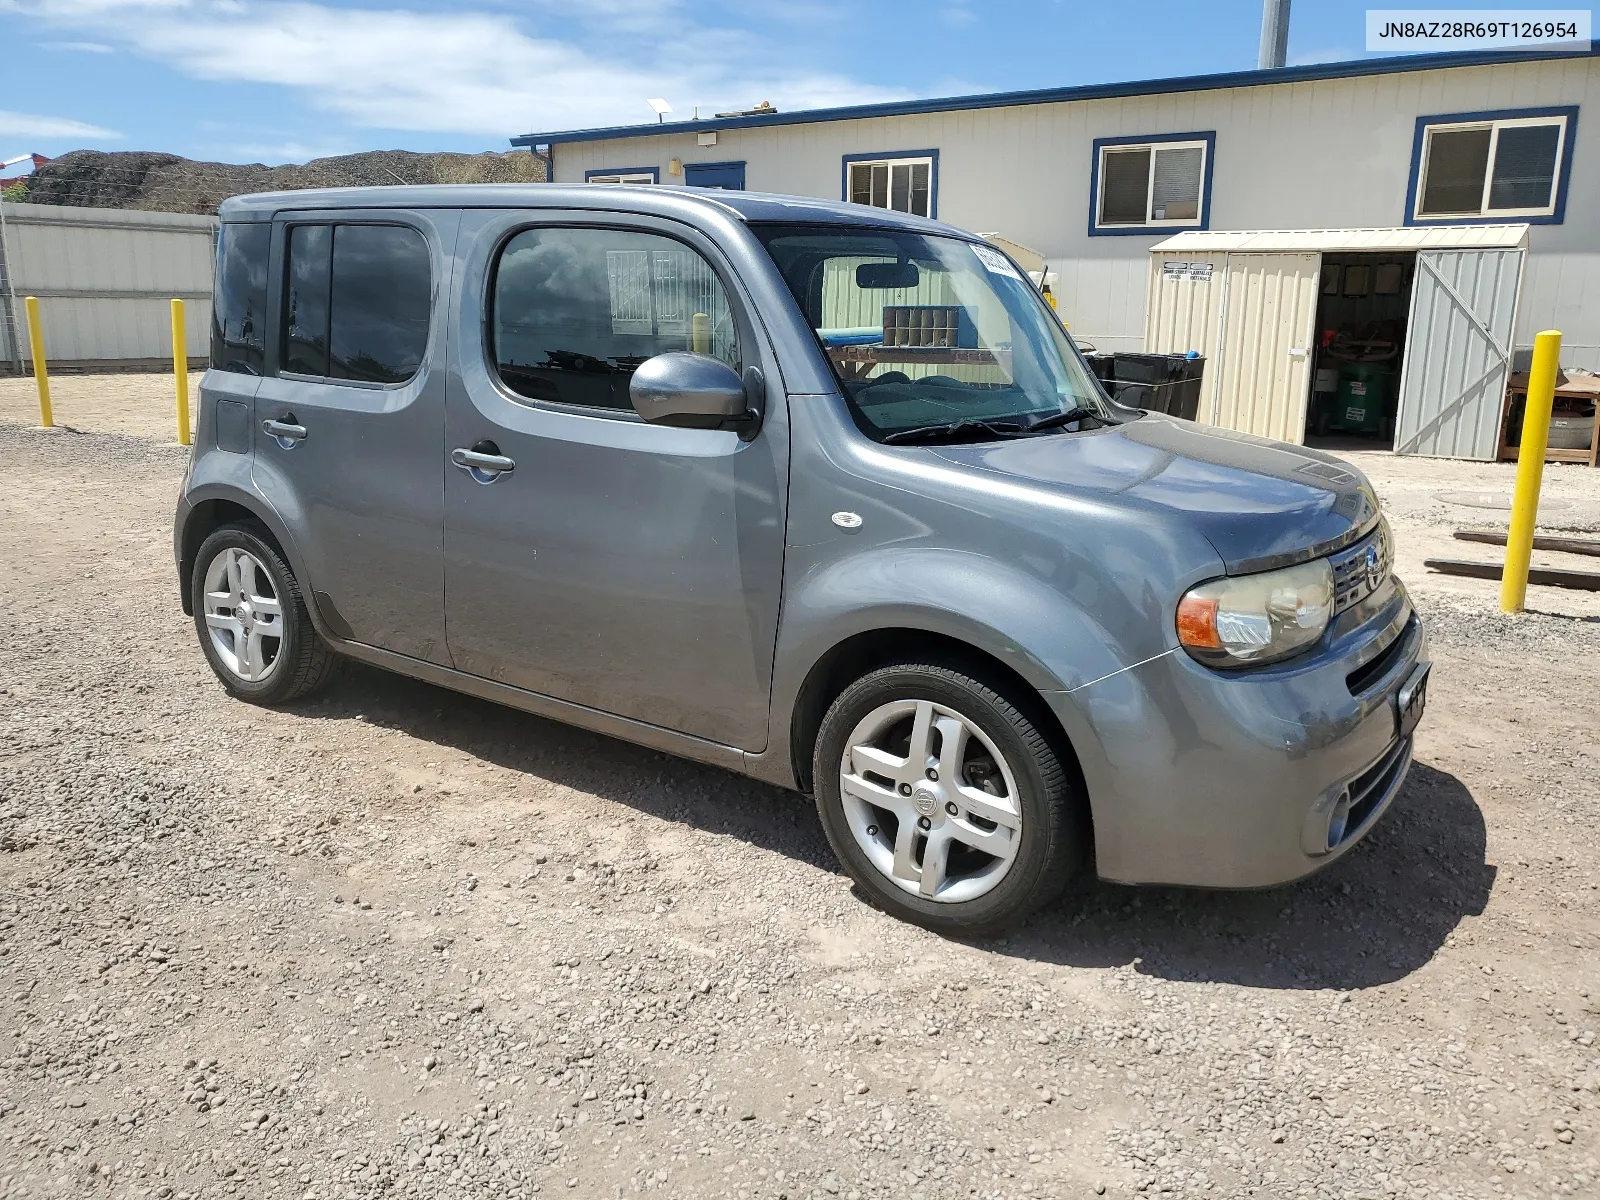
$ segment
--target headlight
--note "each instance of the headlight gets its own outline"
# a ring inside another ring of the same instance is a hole
[[[1200,662],[1219,667],[1254,665],[1285,659],[1319,639],[1332,616],[1334,597],[1332,570],[1326,558],[1280,570],[1214,580],[1191,589],[1180,600],[1177,611],[1177,631],[1180,643]]]

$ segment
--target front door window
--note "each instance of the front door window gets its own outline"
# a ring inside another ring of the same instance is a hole
[[[634,369],[646,359],[668,351],[691,351],[716,357],[737,371],[740,366],[738,339],[724,287],[706,260],[684,243],[652,233],[598,228],[540,228],[518,232],[503,248],[495,275],[491,327],[495,366],[507,388],[527,399],[632,413],[627,387]]]

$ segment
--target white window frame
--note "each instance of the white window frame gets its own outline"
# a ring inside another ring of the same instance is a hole
[[[1100,145],[1093,213],[1095,229],[1115,231],[1153,228],[1200,227],[1205,220],[1207,172],[1209,168],[1209,142],[1203,138],[1171,141],[1158,140]],[[1196,216],[1192,218],[1153,218],[1152,211],[1157,153],[1161,151],[1197,148],[1202,152],[1196,201]],[[1135,152],[1148,149],[1150,157],[1146,188],[1145,220],[1141,222],[1105,222],[1101,220],[1106,174],[1106,157],[1112,153]]]
[[[591,176],[586,178],[585,183],[596,184],[656,185],[657,180],[653,174],[644,172],[638,173],[621,173]]]
[[[891,208],[889,201],[893,190],[893,169],[898,166],[913,167],[917,165],[926,165],[929,173],[928,202],[929,213],[917,214],[907,211],[907,215],[916,215],[931,217],[935,209],[935,184],[936,174],[932,155],[909,157],[889,157],[873,159],[852,159],[847,163],[846,178],[846,200],[852,202],[851,197],[854,191],[851,177],[857,168],[870,168],[881,166],[888,167],[890,178],[883,211],[903,211]],[[864,207],[880,207],[869,202]],[[868,190],[870,196],[870,182]]]
[[[1570,122],[1566,114],[1556,114],[1491,120],[1435,123],[1425,126],[1420,159],[1412,219],[1421,222],[1510,217],[1550,217],[1556,212],[1560,197],[1562,168]],[[1556,125],[1559,129],[1550,187],[1548,204],[1540,207],[1491,209],[1489,205],[1500,131],[1505,128],[1540,126]],[[1431,143],[1435,133],[1472,131],[1486,128],[1491,132],[1479,208],[1474,212],[1424,213],[1423,207],[1431,161]]]

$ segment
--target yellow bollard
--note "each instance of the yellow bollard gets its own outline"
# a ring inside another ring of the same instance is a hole
[[[171,317],[176,399],[178,443],[188,447],[191,442],[185,318],[184,300],[173,298],[171,302]]]
[[[42,428],[53,428],[53,411],[50,394],[48,372],[37,298],[28,295],[24,300],[33,368],[38,394]]]
[[[698,312],[693,314],[691,324],[691,347],[693,352],[698,354],[707,355],[711,354],[711,322],[708,314]]]
[[[1516,481],[1502,579],[1500,611],[1508,613],[1524,610],[1532,546],[1549,429],[1562,335],[1560,331],[1548,330],[1537,334],[1526,393]]]

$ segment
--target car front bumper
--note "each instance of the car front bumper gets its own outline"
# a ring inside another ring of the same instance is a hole
[[[1077,749],[1093,814],[1097,873],[1112,881],[1222,887],[1259,887],[1288,882],[1319,870],[1346,852],[1374,826],[1402,787],[1411,763],[1411,733],[1401,729],[1399,694],[1425,676],[1429,662],[1427,636],[1398,580],[1337,622],[1327,644],[1306,660],[1240,672],[1213,671],[1177,649],[1069,692],[1046,693]]]

